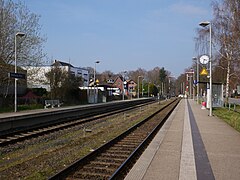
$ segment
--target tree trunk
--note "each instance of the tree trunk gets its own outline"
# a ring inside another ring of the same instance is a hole
[[[230,69],[231,61],[232,60],[228,59],[227,64],[227,71],[226,84],[226,98],[228,102],[229,92],[229,85],[230,73]]]

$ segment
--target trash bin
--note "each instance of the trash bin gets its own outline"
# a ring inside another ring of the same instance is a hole
[[[205,103],[203,100],[201,109],[206,109],[206,101]]]

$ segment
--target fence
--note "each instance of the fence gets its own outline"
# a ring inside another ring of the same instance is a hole
[[[227,103],[229,104],[225,104],[224,106],[226,109],[227,107],[229,111],[232,111],[240,113],[240,104],[232,103]]]

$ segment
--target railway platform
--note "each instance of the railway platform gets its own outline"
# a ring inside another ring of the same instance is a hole
[[[170,180],[193,180],[197,179],[202,180],[210,180],[214,179],[221,180],[238,180],[240,176],[240,133],[235,130],[223,121],[214,116],[209,117],[209,111],[201,109],[201,106],[192,100],[182,99],[177,107],[161,129],[125,178],[125,180],[144,180],[155,179],[159,180],[163,179]]]

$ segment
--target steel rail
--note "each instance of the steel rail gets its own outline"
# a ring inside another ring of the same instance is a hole
[[[123,178],[125,174],[126,174],[129,169],[129,167],[132,167],[133,163],[139,156],[140,152],[143,152],[144,150],[154,137],[170,115],[177,105],[178,104],[177,102],[174,106],[174,108],[169,111],[169,112],[164,118],[149,134],[144,140],[132,153],[126,160],[114,173],[109,179],[113,180],[114,179],[118,179]],[[152,117],[156,115],[158,113],[155,113]]]
[[[139,100],[125,101],[104,103],[93,105],[79,106],[63,108],[54,110],[40,111],[36,111],[27,113],[13,114],[8,115],[10,116],[0,118],[0,136],[5,136],[3,135],[9,134],[15,131],[31,129],[36,128],[47,125],[54,124],[61,122],[84,117],[88,116],[89,117],[93,115],[93,114],[102,113],[102,111],[109,112],[116,109],[116,108],[120,109],[127,106],[129,107],[147,102],[154,101],[154,99],[143,99]]]
[[[64,179],[74,172],[78,169],[85,166],[87,164],[99,155],[104,152],[118,142],[129,135],[131,133],[152,118],[175,102],[173,109],[172,107],[170,111],[169,111],[165,118],[154,128],[144,140],[144,141],[140,143],[134,151],[132,151],[131,155],[128,157],[126,159],[114,172],[110,178],[111,179],[117,179],[121,176],[126,172],[126,166],[127,168],[134,157],[135,159],[136,155],[139,155],[140,150],[144,150],[146,146],[151,140],[155,135],[164,122],[178,103],[179,101],[180,100],[176,100],[174,101],[168,105],[162,108],[142,121],[130,128],[126,131],[112,140],[107,143],[106,143],[94,151],[90,153],[82,158],[76,161],[66,168],[49,178],[51,180],[55,180]],[[105,179],[107,178],[102,178]]]
[[[79,120],[73,120],[61,123],[54,124],[49,126],[49,125],[41,127],[42,128],[36,128],[25,131],[20,131],[9,134],[2,136],[0,136],[0,145],[3,146],[4,146],[18,142],[28,139],[36,137],[54,132],[61,130],[78,125],[97,120],[98,119],[113,115],[119,113],[135,109],[140,107],[145,106],[151,103],[153,103],[153,101],[149,102],[144,102],[143,104],[139,104],[131,107],[122,107],[122,109],[117,109],[110,112],[104,113],[99,115],[99,113],[93,113],[90,115],[94,117],[89,117]]]

